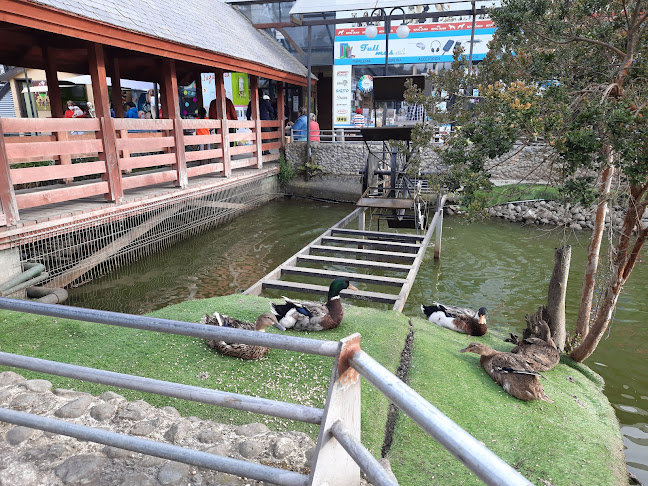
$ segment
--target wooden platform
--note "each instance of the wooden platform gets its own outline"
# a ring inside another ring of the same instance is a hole
[[[341,294],[343,298],[390,304],[394,310],[402,311],[430,240],[435,230],[440,230],[442,206],[434,217],[425,235],[358,230],[345,228],[347,224],[364,216],[364,209],[360,207],[321,235],[244,292],[246,294],[260,295],[264,289],[275,289],[286,291],[288,295],[299,292],[327,296],[329,283],[337,277],[348,278],[355,286],[378,285],[386,287],[385,292],[368,291],[364,290],[354,291],[345,290]],[[300,282],[282,280],[282,276],[296,276],[300,278],[321,278],[322,285]],[[373,274],[363,274],[338,269],[340,266],[369,269]],[[299,264],[318,264],[325,267],[335,264],[336,269],[299,266]],[[386,276],[378,273],[391,272],[398,276]]]

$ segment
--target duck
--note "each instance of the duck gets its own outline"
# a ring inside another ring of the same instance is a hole
[[[487,331],[487,322],[486,324],[487,309],[484,307],[479,308],[477,312],[470,309],[441,304],[437,302],[433,302],[430,306],[421,305],[421,310],[428,320],[438,325],[455,331],[473,336],[483,336]]]
[[[560,353],[551,336],[551,332],[549,326],[544,320],[540,320],[536,326],[538,335],[526,338],[520,341],[516,335],[511,334],[511,338],[505,340],[516,345],[510,352],[517,355],[522,356],[526,359],[528,364],[536,371],[547,371],[555,367],[560,360]]]
[[[270,313],[265,313],[259,316],[255,323],[238,320],[228,316],[215,312],[213,315],[205,314],[200,322],[202,324],[219,326],[251,331],[265,332],[266,328],[270,326],[274,326],[281,330],[286,329],[279,323],[274,315]],[[257,360],[266,355],[269,351],[269,347],[255,345],[251,345],[240,343],[228,343],[224,341],[215,339],[205,339],[206,344],[211,348],[216,350],[226,356],[236,357],[248,360]]]
[[[285,302],[284,304],[279,304],[271,303],[271,310],[281,324],[287,329],[303,331],[318,331],[334,329],[341,324],[343,316],[343,310],[340,297],[340,292],[345,289],[358,290],[347,278],[337,278],[330,284],[326,303],[314,302],[299,302],[282,296]]]
[[[458,352],[472,352],[480,355],[480,363],[489,376],[509,394],[523,401],[542,400],[554,403],[546,394],[538,378],[543,376],[529,365],[524,357],[518,354],[497,351],[484,344],[474,342]]]

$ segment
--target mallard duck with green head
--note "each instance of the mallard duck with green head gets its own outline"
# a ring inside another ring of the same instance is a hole
[[[215,312],[213,315],[205,314],[199,323],[203,324],[252,331],[265,332],[266,328],[270,326],[274,326],[281,330],[286,329],[279,323],[274,315],[270,313],[265,313],[259,316],[255,323],[235,319],[231,317]],[[268,347],[255,345],[251,345],[240,343],[229,343],[221,340],[213,339],[205,339],[206,344],[211,348],[215,349],[223,355],[250,360],[256,360],[261,358],[270,351]]]
[[[339,326],[342,321],[343,315],[343,309],[341,304],[340,295],[341,291],[346,289],[359,290],[345,278],[337,278],[330,284],[326,303],[314,302],[300,302],[284,297],[285,303],[281,304],[271,303],[272,312],[280,323],[287,329],[306,331],[317,331],[333,329]]]

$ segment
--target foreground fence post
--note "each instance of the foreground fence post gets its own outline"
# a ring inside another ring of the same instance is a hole
[[[356,486],[360,485],[360,468],[337,440],[333,436],[331,429],[335,423],[339,420],[344,424],[350,436],[360,441],[361,412],[360,377],[357,371],[350,367],[349,360],[355,351],[360,350],[360,334],[356,333],[343,339],[339,342],[338,355],[332,371],[332,376],[324,411],[324,415],[317,441],[309,484],[316,486],[327,484],[331,486],[335,485]]]
[[[2,125],[2,120],[0,117],[0,202],[2,206],[2,215],[0,215],[0,220],[4,219],[4,221],[0,221],[0,225],[15,226],[19,218],[18,213],[18,209],[13,186],[11,179],[9,160],[6,153],[4,138],[4,131]]]

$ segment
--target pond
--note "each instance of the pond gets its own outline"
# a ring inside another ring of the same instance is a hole
[[[71,291],[66,304],[127,313],[142,314],[178,302],[240,292],[246,289],[353,210],[353,206],[297,200],[279,200],[244,215],[226,225],[177,244],[170,248]],[[552,270],[554,249],[568,241],[573,250],[566,309],[568,326],[575,321],[577,311],[589,233],[564,234],[561,230],[527,227],[501,221],[469,222],[459,218],[446,217],[444,221],[441,261],[435,262],[429,249],[403,312],[408,315],[420,315],[419,305],[433,300],[475,308],[486,306],[489,312],[489,327],[519,334],[524,326],[524,315],[533,312],[546,300],[548,281]],[[615,409],[620,422],[629,470],[648,485],[648,375],[645,371],[648,354],[648,257],[637,265],[620,299],[613,323],[594,355],[585,362],[606,380],[605,393]]]

